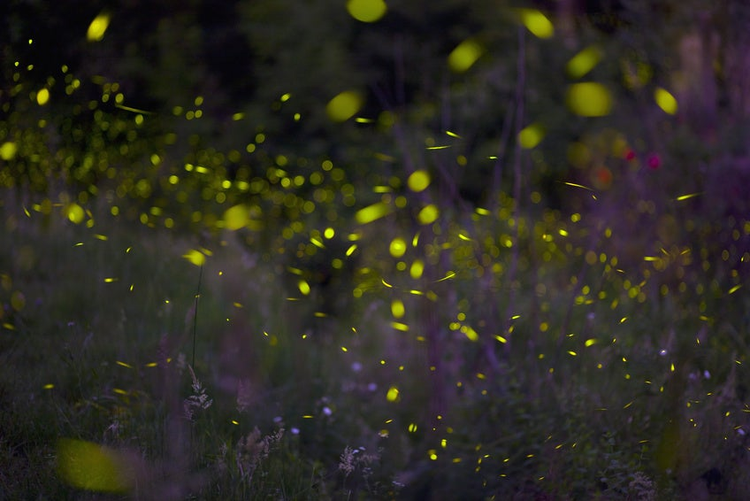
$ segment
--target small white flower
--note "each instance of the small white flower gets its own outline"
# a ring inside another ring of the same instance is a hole
[[[300,431],[298,428],[294,427],[293,426],[290,430],[290,432],[294,435],[299,435]]]
[[[332,410],[329,407],[325,406],[327,407],[323,407],[322,411],[324,415],[329,416],[333,415],[332,414]]]
[[[703,374],[705,379],[710,379],[711,376],[709,371],[705,369]]]

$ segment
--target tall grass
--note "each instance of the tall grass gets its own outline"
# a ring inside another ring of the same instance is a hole
[[[516,213],[508,199],[493,213],[460,214],[419,243],[409,225],[375,222],[361,227],[350,270],[317,287],[310,277],[321,264],[309,256],[351,249],[340,232],[308,253],[308,244],[262,247],[227,231],[200,238],[122,221],[102,213],[93,227],[73,223],[57,210],[46,215],[7,198],[2,208],[2,330],[0,486],[5,498],[98,498],[102,492],[141,499],[370,498],[660,499],[702,489],[738,500],[745,487],[746,380],[744,295],[729,258],[721,260],[722,246],[703,241],[681,248],[691,232],[676,238],[674,246],[628,259],[605,214],[582,221],[550,211]],[[421,277],[400,264],[423,258],[435,271]],[[519,246],[517,278],[508,284],[502,275],[513,259],[510,247]],[[391,243],[398,237],[408,244],[404,255],[395,259]],[[86,463],[112,465],[79,471],[70,465]],[[442,261],[429,254],[440,247],[449,258]],[[697,219],[692,234],[707,231]]]

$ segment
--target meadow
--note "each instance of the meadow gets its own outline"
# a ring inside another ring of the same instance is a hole
[[[431,180],[424,170],[374,189],[377,199],[348,218],[318,215],[340,201],[322,196],[315,211],[300,211],[286,224],[264,215],[271,211],[238,204],[213,215],[201,231],[175,230],[163,215],[127,218],[127,200],[107,204],[105,196],[81,205],[60,193],[56,201],[16,189],[6,189],[2,207],[2,391],[0,481],[3,499],[390,499],[661,499],[712,495],[739,499],[746,488],[746,298],[741,287],[750,223],[732,218],[712,222],[687,205],[699,197],[672,198],[656,226],[635,233],[615,211],[622,203],[615,190],[600,195],[573,183],[567,186],[589,210],[567,214],[544,207],[539,193],[532,189],[522,209],[506,195],[492,208],[454,209],[442,206],[433,217],[409,208]],[[260,197],[273,199],[286,184],[281,170],[269,170],[271,178]],[[325,161],[308,176],[322,186],[338,176]],[[329,191],[340,194],[339,178]]]
[[[35,53],[34,40],[19,36],[0,99],[0,343],[0,499],[260,499],[569,500],[744,499],[750,487],[748,378],[750,230],[743,117],[728,117],[723,129],[701,120],[696,128],[669,90],[670,56],[659,66],[629,44],[665,45],[639,32],[601,37],[583,30],[578,41],[563,49],[548,18],[535,9],[485,9],[504,20],[485,39],[464,28],[434,47],[406,37],[407,60],[392,29],[423,33],[399,22],[371,34],[353,23],[348,36],[325,11],[306,13],[282,2],[300,23],[289,23],[275,1],[246,14],[258,31],[251,74],[261,90],[240,100],[220,85],[216,70],[191,64],[195,55],[211,60],[195,5],[186,3],[184,19],[169,12],[141,40],[141,12],[121,16],[107,46],[108,12],[81,21],[78,68]],[[316,39],[325,17],[333,54],[367,49],[360,81],[344,57],[318,64],[298,40],[298,27]],[[427,19],[423,36],[432,43],[442,28]],[[159,71],[134,57],[159,52]],[[132,81],[103,76],[114,62]],[[284,30],[267,30],[266,15],[282,18]],[[330,3],[347,23],[366,22]],[[237,12],[228,9],[220,27],[236,23]],[[297,63],[309,62],[311,88]],[[433,14],[450,25],[452,9]],[[245,93],[245,76],[229,80]],[[398,76],[413,60],[425,65]],[[298,90],[279,88],[279,74]],[[648,8],[643,19],[659,25]]]

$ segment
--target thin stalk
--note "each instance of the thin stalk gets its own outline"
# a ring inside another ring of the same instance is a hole
[[[198,285],[197,287],[197,291],[194,298],[194,307],[193,330],[193,335],[192,358],[192,367],[195,367],[196,346],[197,334],[198,305],[202,283],[203,265],[201,264],[200,268]]]

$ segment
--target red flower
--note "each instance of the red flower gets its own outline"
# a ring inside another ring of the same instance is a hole
[[[661,167],[661,160],[658,154],[654,153],[650,153],[647,158],[647,164],[650,169],[655,170]]]

